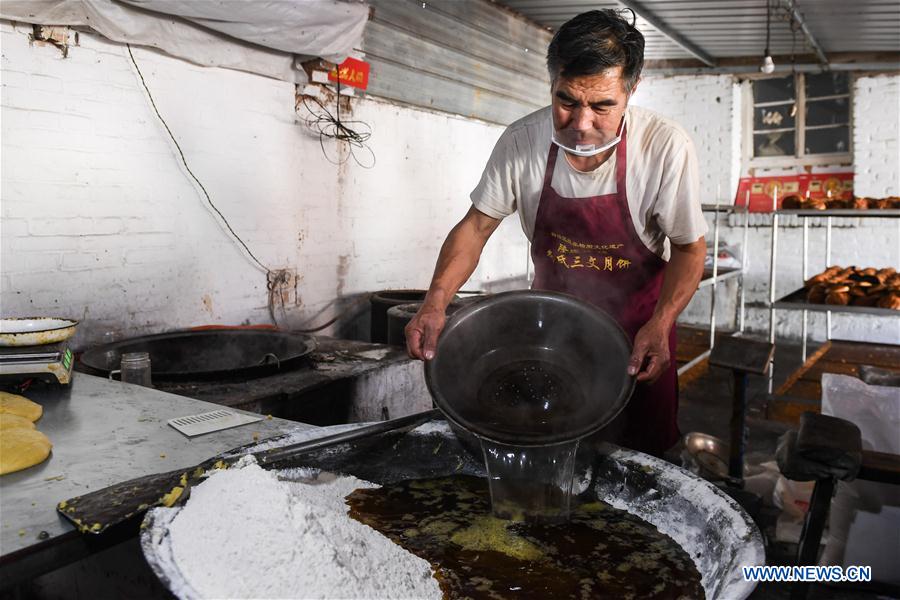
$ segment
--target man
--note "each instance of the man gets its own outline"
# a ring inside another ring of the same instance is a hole
[[[703,273],[706,223],[701,211],[696,156],[689,136],[678,125],[654,113],[627,104],[638,83],[643,62],[644,37],[615,11],[603,10],[580,14],[559,28],[548,48],[547,63],[551,80],[552,104],[510,125],[499,140],[471,198],[473,206],[450,233],[441,250],[432,282],[423,306],[406,328],[409,355],[424,360],[432,359],[448,303],[474,271],[485,243],[503,218],[518,210],[524,231],[530,240],[535,272],[533,288],[570,293],[607,311],[632,338],[634,351],[627,370],[638,379],[616,442],[658,456],[678,441],[674,323],[691,298]]]

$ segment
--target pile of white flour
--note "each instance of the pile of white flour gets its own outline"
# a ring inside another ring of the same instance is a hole
[[[371,528],[350,518],[343,498],[356,489],[378,486],[352,477],[342,477],[326,483],[308,484],[278,480],[277,472],[268,472],[249,459],[241,467],[215,472],[204,482],[193,489],[186,505],[170,523],[169,533],[173,557],[180,571],[192,588],[203,597],[228,598],[443,598],[428,562],[411,554]]]

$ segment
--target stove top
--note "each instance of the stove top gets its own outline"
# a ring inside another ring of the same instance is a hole
[[[365,415],[368,420],[389,418],[395,397],[405,402],[410,398],[426,397],[428,408],[431,402],[421,375],[421,366],[409,359],[404,348],[359,341],[316,336],[317,349],[305,356],[303,361],[265,376],[212,378],[176,381],[153,377],[153,387],[157,390],[218,404],[222,406],[323,426],[363,419],[353,412],[358,404],[370,404],[383,397],[388,406],[388,417],[381,414]],[[385,375],[378,375],[399,367],[402,372],[389,379],[398,386],[406,385],[402,393],[394,390],[393,384],[379,383]],[[92,369],[79,359],[75,370],[105,377],[105,373]]]

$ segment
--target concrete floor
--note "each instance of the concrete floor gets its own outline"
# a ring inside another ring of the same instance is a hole
[[[681,391],[679,401],[679,426],[682,433],[701,432],[713,435],[727,441],[729,437],[729,425],[733,394],[733,379],[731,371],[711,366],[706,372]],[[765,376],[748,375],[748,425],[750,433],[746,450],[748,463],[755,464],[773,458],[778,437],[790,428],[777,423],[761,419],[762,403],[761,395],[766,394],[768,381]],[[802,363],[800,345],[778,344],[775,353],[775,385],[776,390]],[[810,354],[816,350],[814,346],[809,349]]]

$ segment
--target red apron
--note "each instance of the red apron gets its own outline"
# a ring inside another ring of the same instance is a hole
[[[596,305],[611,315],[633,339],[637,332],[651,317],[660,294],[666,262],[646,247],[634,229],[626,195],[627,127],[623,127],[621,140],[616,149],[616,193],[582,198],[565,198],[555,192],[551,185],[559,147],[551,143],[532,241],[532,256],[535,267],[534,289],[564,292]],[[678,393],[675,362],[675,328],[668,339],[672,365],[652,384],[638,383],[624,413],[621,438],[615,441],[626,447],[658,456],[677,442],[679,435],[677,424]]]

